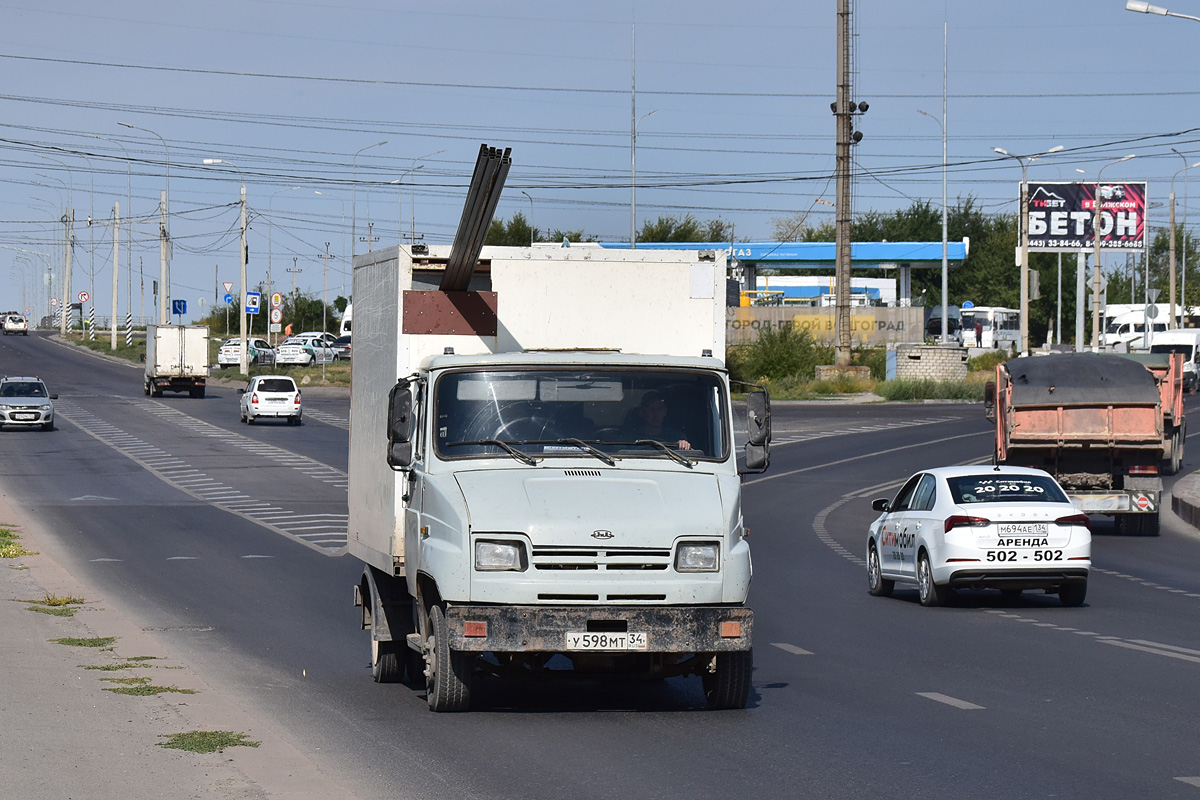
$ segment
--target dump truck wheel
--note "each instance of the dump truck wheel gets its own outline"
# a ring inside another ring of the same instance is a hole
[[[470,703],[470,683],[474,660],[470,654],[452,650],[449,646],[449,632],[444,610],[435,604],[430,610],[429,636],[426,650],[427,668],[426,672],[427,702],[431,712],[456,712],[468,710]]]

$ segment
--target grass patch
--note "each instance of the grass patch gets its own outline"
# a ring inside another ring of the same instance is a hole
[[[983,372],[994,373],[996,366],[1008,360],[1012,357],[1008,351],[1004,350],[996,350],[968,360],[968,372]]]
[[[976,381],[943,381],[906,379],[880,382],[875,386],[875,393],[889,401],[915,401],[935,399],[970,401],[979,402],[983,401],[984,387],[983,383]]]
[[[32,611],[44,614],[61,617],[73,617],[78,609],[74,607],[56,607],[34,606],[27,606],[26,610]]]
[[[112,350],[111,345],[111,328],[96,330],[96,339],[92,341],[82,334],[76,333],[66,337],[67,341],[105,355],[111,355],[135,363],[143,363],[146,350],[144,329],[135,329],[135,335],[132,345],[126,346],[125,341],[124,326],[120,325],[117,332],[117,350]]]
[[[38,553],[34,551],[27,551],[20,543],[20,537],[10,529],[0,527],[0,558],[15,558],[27,555],[37,555]]]
[[[62,597],[49,593],[45,593],[43,599],[39,601],[28,601],[37,603],[44,606],[58,607],[74,605],[82,605],[86,602],[83,598],[79,598],[72,595],[67,595]]]
[[[138,668],[139,664],[127,663],[113,663],[115,664],[95,665],[76,665],[87,670],[116,671],[128,669]]]
[[[108,648],[117,641],[117,637],[95,637],[89,638],[63,637],[49,641],[67,646],[97,648]]]
[[[152,656],[135,656],[133,657],[127,657],[125,661],[132,662],[142,662],[154,660],[159,660],[159,658]]]
[[[105,688],[104,690],[112,693],[131,696],[151,696],[166,693],[195,694],[195,690],[178,688],[173,686],[161,686],[149,684],[136,685],[112,687]]]
[[[321,365],[304,367],[294,366],[257,365],[249,367],[250,376],[272,374],[290,375],[301,386],[335,386],[350,387],[351,362],[339,361],[325,365],[325,378],[322,382],[322,369]],[[236,367],[218,368],[214,366],[210,370],[210,377],[236,383],[245,381]]]
[[[183,750],[195,753],[207,753],[220,752],[226,748],[238,746],[259,747],[261,742],[249,740],[247,734],[228,731],[193,731],[189,732],[162,736],[168,741],[156,743],[160,747]]]

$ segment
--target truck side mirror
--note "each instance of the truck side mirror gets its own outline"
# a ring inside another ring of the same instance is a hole
[[[389,403],[387,423],[388,452],[387,457],[388,466],[406,468],[412,463],[413,450],[411,441],[414,427],[413,402],[408,380],[402,380],[395,385],[389,394]]]
[[[770,458],[769,451],[769,446],[765,444],[757,445],[748,442],[745,446],[745,468],[741,474],[758,473],[765,472],[769,465]]]
[[[996,382],[993,380],[986,383],[984,393],[985,417],[991,421],[995,421],[996,417]]]
[[[749,443],[758,446],[764,446],[770,443],[771,437],[771,420],[769,396],[765,388],[747,394],[747,427]]]

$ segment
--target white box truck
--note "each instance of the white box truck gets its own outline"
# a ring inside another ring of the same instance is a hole
[[[199,325],[148,325],[146,336],[146,358],[144,376],[144,393],[153,397],[161,396],[164,391],[182,392],[187,391],[192,398],[204,397],[209,368],[208,327]]]
[[[744,708],[751,689],[753,614],[746,606],[752,563],[742,514],[741,473],[764,471],[769,460],[769,399],[758,387],[748,393],[743,465],[739,468],[730,380],[724,365],[726,271],[723,251],[609,250],[595,246],[483,248],[466,291],[440,291],[451,248],[416,245],[359,255],[354,264],[355,358],[351,396],[348,552],[367,564],[355,590],[376,681],[407,680],[426,689],[428,706],[436,712],[468,709],[473,678],[482,673],[542,677],[553,675],[700,676],[710,708]]]

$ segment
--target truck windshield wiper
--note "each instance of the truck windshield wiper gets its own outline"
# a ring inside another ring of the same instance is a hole
[[[576,438],[563,438],[556,440],[556,444],[569,444],[580,448],[595,456],[610,466],[615,466],[615,460],[608,454],[583,440]]]
[[[697,462],[681,455],[676,451],[662,442],[651,439],[641,439],[634,442],[636,444],[649,444],[654,446],[664,452],[674,460],[690,468]]]
[[[536,466],[539,460],[530,455],[515,448],[507,442],[497,439],[490,438],[486,439],[448,443],[444,446],[475,445],[491,445],[499,447],[517,459],[531,466]]]

